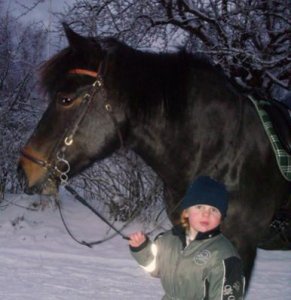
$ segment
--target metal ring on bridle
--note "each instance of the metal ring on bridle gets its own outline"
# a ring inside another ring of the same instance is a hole
[[[112,106],[110,104],[106,104],[105,107],[105,108],[108,112],[112,112]]]
[[[66,173],[62,173],[61,175],[60,173],[59,179],[60,177],[61,185],[62,185],[66,184],[68,181],[68,175]]]
[[[71,134],[70,136],[66,137],[64,141],[65,145],[67,146],[71,146],[73,143],[73,138]]]
[[[65,159],[58,159],[56,163],[55,168],[58,172],[64,174],[62,173],[67,174],[70,170],[70,166],[69,162]],[[60,168],[61,166],[58,164],[61,163],[62,165],[62,171]]]
[[[61,173],[68,173],[70,170],[70,165],[68,161],[63,157],[60,157],[59,155],[59,151],[57,154],[57,159],[55,167],[57,171],[59,171]],[[60,170],[58,163],[62,163],[64,165],[62,168],[63,170]],[[65,166],[66,167],[64,171],[64,167]]]
[[[95,87],[97,85],[99,87],[103,86],[102,85],[102,81],[99,79],[98,79],[93,83],[93,87]]]
[[[62,152],[57,152],[57,160],[55,165],[55,169],[59,174],[59,178],[61,182],[62,185],[67,183],[68,181],[68,174],[70,170],[70,165],[68,161],[64,158],[64,153]],[[62,170],[60,169],[61,167],[59,164],[60,162],[62,165]]]

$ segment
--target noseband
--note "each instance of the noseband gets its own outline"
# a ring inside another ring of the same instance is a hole
[[[49,156],[48,160],[39,159],[34,156],[23,149],[21,149],[21,155],[27,159],[40,166],[48,170],[47,176],[44,181],[49,180],[53,177],[55,178],[59,178],[61,184],[66,184],[68,180],[68,174],[70,170],[70,165],[68,161],[65,157],[65,153],[66,149],[72,145],[74,141],[74,137],[78,129],[80,124],[85,117],[88,111],[90,104],[94,99],[97,93],[101,93],[104,98],[107,99],[107,95],[101,76],[96,72],[90,70],[82,69],[73,69],[69,71],[69,74],[75,74],[91,76],[97,79],[92,84],[90,92],[85,93],[81,101],[75,120],[71,126],[65,130],[65,132],[62,137],[57,142],[54,146]],[[121,131],[118,125],[118,123],[115,117],[112,113],[112,108],[110,104],[105,102],[104,108],[109,115],[117,131],[120,142],[121,147],[123,147],[123,141]]]

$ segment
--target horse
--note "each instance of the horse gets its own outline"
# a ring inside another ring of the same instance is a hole
[[[273,152],[255,109],[246,95],[237,89],[218,67],[202,56],[179,49],[175,52],[159,53],[134,49],[112,37],[85,37],[72,30],[68,25],[64,24],[64,29],[69,45],[46,62],[41,69],[41,82],[50,99],[49,105],[38,124],[33,134],[22,149],[19,161],[20,175],[25,178],[26,192],[48,194],[56,192],[60,183],[77,174],[95,162],[106,158],[121,147],[133,150],[156,172],[163,182],[165,203],[170,220],[174,223],[177,221],[177,207],[189,184],[198,176],[207,175],[224,183],[230,193],[229,210],[221,228],[222,232],[234,243],[243,261],[246,281],[249,282],[255,258],[258,241],[269,224],[275,211],[288,196],[288,183],[279,172]]]

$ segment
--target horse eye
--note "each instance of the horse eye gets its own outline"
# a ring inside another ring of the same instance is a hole
[[[67,106],[71,104],[73,100],[72,98],[64,96],[61,96],[58,101],[59,101],[60,104],[64,106]]]

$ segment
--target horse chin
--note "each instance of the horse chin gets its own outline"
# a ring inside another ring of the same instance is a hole
[[[58,192],[59,187],[57,183],[53,181],[49,181],[48,183],[43,186],[41,193],[43,195],[56,195]]]
[[[58,193],[59,185],[56,181],[50,180],[46,180],[48,181],[41,183],[43,184],[38,184],[31,187],[28,187],[25,191],[25,193],[30,194],[38,194],[48,196],[54,196]]]

